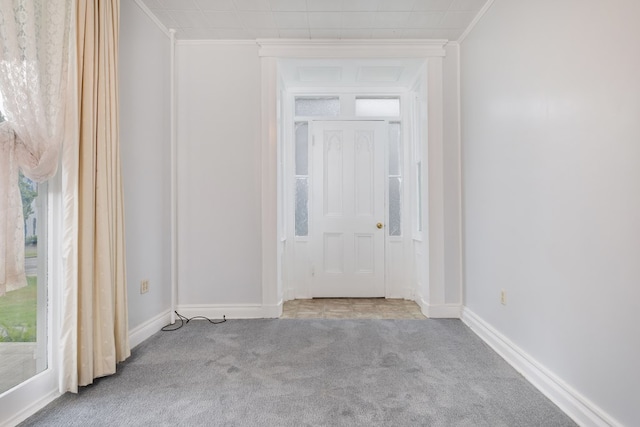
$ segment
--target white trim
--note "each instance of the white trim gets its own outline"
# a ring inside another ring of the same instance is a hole
[[[256,40],[215,40],[203,39],[201,40],[178,40],[177,43],[179,45],[247,45],[256,46]]]
[[[262,261],[261,271],[262,287],[262,306],[272,306],[282,299],[282,291],[279,287],[277,274],[278,253],[277,186],[277,152],[278,148],[277,133],[277,64],[275,58],[261,58],[261,138],[257,141],[261,155],[261,221],[262,231],[261,235]]]
[[[446,55],[444,47],[448,40],[417,40],[409,39],[387,40],[337,40],[329,39],[325,40],[289,39],[259,39],[255,41],[260,46],[259,56],[266,57],[330,58],[411,58],[442,57]]]
[[[171,28],[170,33],[170,157],[171,161],[170,170],[171,179],[170,190],[171,207],[170,212],[171,246],[170,250],[171,262],[171,297],[170,322],[174,324],[175,318],[174,313],[177,302],[178,286],[178,192],[177,127],[176,83],[175,42],[175,30]]]
[[[437,153],[441,160],[443,141],[442,127],[443,123],[443,58],[446,54],[444,47],[446,40],[257,40],[261,62],[261,102],[262,108],[260,141],[262,190],[261,194],[262,307],[272,306],[283,299],[285,290],[280,288],[277,279],[277,263],[281,261],[278,257],[276,228],[277,224],[277,113],[276,109],[277,101],[278,80],[277,60],[284,58],[378,58],[417,57],[427,59],[426,66],[419,75],[425,84],[424,91],[428,102],[427,119],[430,125],[424,138],[425,150],[423,164],[430,164],[423,178],[426,183],[423,188],[425,201],[424,224],[428,231],[423,232],[427,245],[429,273],[425,279],[429,281],[428,296],[433,304],[425,310],[434,317],[459,317],[461,304],[444,304],[445,286],[443,271],[444,250],[442,230],[436,233],[431,227],[442,225],[442,221],[432,221],[430,215],[442,209],[442,166],[432,156]],[[438,179],[431,182],[433,169],[439,170]],[[296,294],[300,299],[309,296]],[[444,212],[439,212],[440,220]]]
[[[488,0],[478,13],[474,18],[469,25],[457,40],[458,43],[461,44],[472,30],[474,29],[477,24],[491,7],[495,0]]]
[[[462,101],[461,94],[461,47],[459,43],[454,43],[458,46],[457,51],[457,68],[456,72],[457,86],[457,122],[458,158],[458,210],[459,256],[459,291],[461,306],[464,306],[465,300],[464,284],[465,282],[464,258],[465,254],[464,249],[464,233],[465,231],[463,222],[464,220],[463,203],[464,199],[463,194],[464,189],[463,180],[463,165],[462,161],[463,151],[462,128],[462,109],[461,105]]]
[[[199,316],[203,316],[212,319],[222,319],[224,317],[228,319],[251,319],[276,318],[280,316],[282,312],[282,301],[275,305],[247,304],[242,305],[230,304],[192,304],[180,305],[176,308],[179,314],[188,318]]]
[[[541,392],[577,423],[582,426],[622,426],[620,423],[557,376],[510,340],[495,329],[488,323],[465,306],[462,312],[462,320],[468,327]]]
[[[9,415],[9,418],[0,421],[0,427],[5,427],[16,426],[42,409],[61,395],[57,390],[53,390],[40,398],[31,402],[28,406],[24,407],[13,415]],[[4,413],[5,416],[9,414]]]
[[[416,295],[415,301],[421,309],[422,314],[429,318],[452,318],[457,319],[461,318],[462,306],[461,304],[442,304],[434,305],[430,304],[424,299],[422,295]]]
[[[278,304],[270,305],[263,305],[262,308],[263,318],[277,318],[281,317],[283,310],[283,305],[284,301],[282,300],[277,303]]]
[[[135,4],[146,14],[167,37],[170,37],[170,31],[161,22],[149,8],[144,4],[142,0],[134,0]]]
[[[133,348],[135,347],[159,331],[165,326],[171,322],[171,310],[163,312],[132,329],[129,332],[130,347]]]

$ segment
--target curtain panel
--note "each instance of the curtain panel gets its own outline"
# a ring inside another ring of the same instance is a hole
[[[124,216],[119,137],[118,84],[119,0],[80,1],[77,6],[78,107],[79,121],[78,182],[78,331],[77,337],[78,371],[78,385],[89,385],[95,378],[115,373],[117,363],[124,360],[130,355],[128,325],[124,230]]]
[[[1,197],[0,206],[0,296],[6,292],[26,286],[24,267],[24,239],[21,201],[18,183],[18,169],[22,170],[24,175],[37,182],[45,181],[56,173],[60,150],[65,133],[65,110],[67,103],[67,83],[73,70],[70,66],[70,26],[73,0],[0,0],[0,89],[3,100],[3,114],[7,120],[0,123],[0,193]]]
[[[77,123],[75,144],[66,148],[63,154],[63,186],[66,223],[70,226],[63,232],[70,243],[64,269],[67,275],[62,305],[63,314],[61,343],[62,367],[60,391],[77,392],[79,386],[91,384],[95,378],[115,374],[117,363],[126,359],[130,354],[128,323],[124,233],[124,213],[120,159],[117,68],[119,33],[119,0],[78,0],[75,11],[76,36],[77,78],[76,95]]]
[[[90,384],[95,378],[115,373],[116,364],[130,356],[128,329],[124,235],[124,213],[120,163],[117,66],[118,62],[119,0],[0,0],[0,88],[4,102],[3,113],[7,120],[0,124],[0,295],[24,285],[24,242],[21,200],[18,183],[18,170],[37,182],[55,175],[58,164],[62,164],[62,241],[57,248],[60,252],[62,283],[52,283],[60,287],[59,328],[60,392],[77,392],[78,386]]]

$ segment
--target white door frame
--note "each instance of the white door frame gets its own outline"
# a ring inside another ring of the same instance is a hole
[[[425,205],[423,223],[427,225],[423,238],[428,243],[424,263],[428,266],[427,281],[416,296],[416,301],[421,305],[423,313],[432,317],[460,317],[447,311],[445,302],[444,203],[443,137],[443,62],[446,40],[356,40],[352,41],[276,40],[258,40],[261,61],[262,113],[261,162],[262,194],[262,234],[261,238],[262,258],[262,300],[264,317],[279,317],[282,312],[284,293],[280,271],[282,249],[286,243],[279,234],[278,219],[278,98],[279,78],[276,61],[281,58],[426,58],[427,62],[424,90],[428,93],[427,102],[427,121],[429,125],[426,131],[425,154],[429,177],[424,177],[423,198]]]

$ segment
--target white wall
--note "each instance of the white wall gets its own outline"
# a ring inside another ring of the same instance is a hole
[[[178,306],[209,305],[241,305],[262,304],[261,271],[261,218],[260,147],[261,115],[260,63],[255,44],[180,43],[177,47],[178,79],[178,147],[179,202],[178,206],[179,226],[179,283]]]
[[[640,368],[638,363],[640,336],[636,323],[640,297],[640,152],[640,3],[635,0],[541,0],[528,2],[497,0],[462,45],[462,98],[466,307],[620,423],[636,426],[640,419]],[[499,298],[501,288],[507,291],[507,306],[501,306]]]
[[[120,102],[120,135],[125,203],[125,214],[129,316],[130,330],[169,310],[170,304],[170,102],[170,46],[169,39],[144,13],[132,0],[122,0],[121,8],[119,66]],[[150,281],[149,293],[140,295],[140,282],[143,278]]]

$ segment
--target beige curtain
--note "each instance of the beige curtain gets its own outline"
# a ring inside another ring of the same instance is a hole
[[[79,118],[77,209],[78,232],[77,335],[77,386],[91,384],[95,378],[115,373],[116,363],[124,360],[130,355],[126,290],[123,195],[122,191],[119,134],[117,60],[119,24],[119,0],[77,0],[77,38]]]

